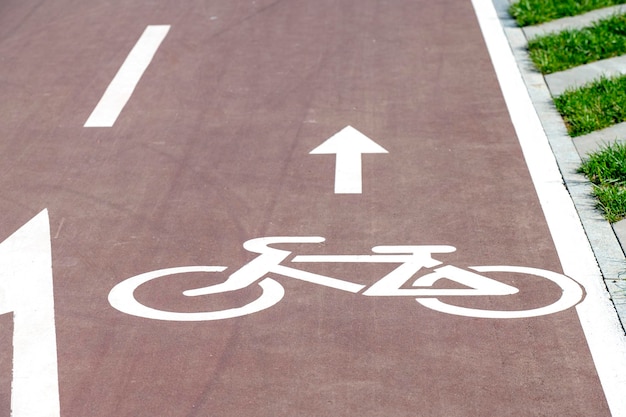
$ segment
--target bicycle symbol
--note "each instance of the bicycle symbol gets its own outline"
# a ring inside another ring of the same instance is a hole
[[[465,269],[445,264],[433,258],[431,254],[455,252],[456,247],[444,245],[423,245],[375,246],[370,255],[300,255],[293,258],[291,263],[394,263],[401,264],[369,287],[356,283],[310,272],[281,264],[291,255],[291,251],[270,247],[270,245],[285,244],[321,243],[326,240],[322,237],[305,236],[301,237],[265,237],[248,240],[242,245],[245,249],[259,255],[229,276],[224,282],[195,289],[185,290],[183,294],[190,297],[223,293],[240,290],[256,284],[263,290],[257,299],[242,306],[223,310],[198,312],[178,312],[155,309],[141,303],[133,296],[136,289],[147,282],[178,274],[197,272],[223,272],[228,267],[220,266],[187,266],[163,269],[145,273],[129,278],[117,284],[109,293],[108,300],[113,307],[126,314],[150,319],[174,321],[197,321],[220,320],[244,316],[264,310],[277,304],[285,295],[284,287],[272,277],[278,275],[365,296],[398,297],[414,297],[419,304],[436,311],[461,316],[485,318],[526,318],[551,314],[565,310],[577,304],[583,297],[583,290],[573,279],[558,273],[537,268],[514,266],[476,266]],[[505,296],[518,293],[520,289],[480,274],[490,272],[502,272],[524,274],[546,279],[557,285],[562,291],[560,298],[551,304],[536,308],[513,311],[502,311],[463,307],[449,304],[440,299],[447,297]],[[433,288],[434,283],[444,278],[461,284],[463,288]],[[421,269],[435,267],[434,271],[420,276],[406,289],[407,284]]]

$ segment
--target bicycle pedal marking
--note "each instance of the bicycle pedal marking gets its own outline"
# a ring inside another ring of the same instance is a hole
[[[295,244],[322,243],[326,239],[316,236],[274,236],[251,239],[243,243],[243,248],[259,255],[230,274],[226,280],[220,283],[184,291],[183,296],[194,297],[238,291],[253,286],[261,287],[261,296],[247,304],[230,309],[190,313],[160,310],[144,305],[135,298],[134,293],[138,287],[148,282],[174,275],[194,272],[221,273],[227,269],[222,266],[186,266],[152,271],[129,278],[117,284],[109,293],[109,303],[116,309],[127,314],[150,319],[172,321],[210,321],[240,317],[259,312],[275,305],[284,297],[284,287],[274,278],[278,276],[298,280],[369,297],[413,297],[420,305],[442,313],[469,317],[502,319],[535,317],[563,311],[579,303],[583,297],[583,290],[579,284],[567,276],[551,271],[536,268],[515,266],[477,266],[464,269],[451,265],[442,265],[441,261],[433,258],[433,254],[454,252],[457,248],[447,245],[396,245],[374,246],[370,255],[296,255],[289,262],[294,264],[317,263],[394,263],[399,265],[372,285],[368,286],[284,265],[293,251],[271,247],[276,244]],[[547,280],[561,289],[561,295],[557,301],[545,306],[523,310],[505,311],[463,307],[441,301],[447,297],[507,296],[519,293],[519,288],[482,275],[486,272],[501,272],[534,276]],[[435,283],[443,279],[460,284],[461,288],[434,288]],[[433,272],[426,272],[414,279],[423,268],[434,268]]]

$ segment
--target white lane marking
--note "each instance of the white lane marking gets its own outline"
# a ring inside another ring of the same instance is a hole
[[[604,285],[603,279],[573,203],[565,187],[547,138],[526,87],[503,29],[491,0],[472,0],[477,17],[504,97],[539,199],[565,274],[573,278],[583,285],[587,293],[585,300],[576,307],[577,312],[609,406],[613,416],[626,416],[626,372],[626,340]]]
[[[336,154],[335,181],[335,194],[362,194],[362,153],[388,153],[388,151],[360,132],[351,126],[347,126],[311,151],[310,154]]]
[[[149,25],[131,51],[104,93],[101,99],[85,123],[83,127],[111,127],[130,98],[144,72],[152,60],[158,48],[170,29],[170,25]]]
[[[13,369],[11,403],[11,417],[59,417],[60,413],[53,289],[49,222],[47,211],[44,210],[0,244],[0,314],[13,313]]]

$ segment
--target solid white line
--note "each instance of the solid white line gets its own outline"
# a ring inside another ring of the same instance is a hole
[[[573,203],[566,189],[546,135],[536,112],[493,4],[490,0],[472,0],[477,17],[519,141],[565,274],[573,278],[583,285],[587,293],[585,300],[576,307],[577,312],[610,409],[614,416],[626,416],[626,340],[604,284],[603,279]]]
[[[122,110],[131,96],[143,74],[152,60],[158,48],[170,29],[170,25],[149,25],[131,51],[104,93],[101,99],[85,123],[83,127],[112,127]]]

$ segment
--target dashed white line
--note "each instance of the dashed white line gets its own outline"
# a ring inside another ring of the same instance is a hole
[[[120,113],[130,98],[143,74],[152,60],[156,52],[170,29],[170,25],[148,25],[109,85],[99,102],[85,123],[83,127],[112,127],[116,121]]]

